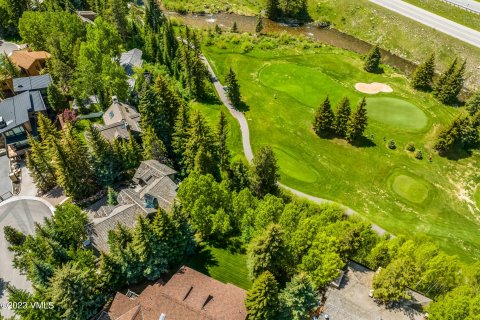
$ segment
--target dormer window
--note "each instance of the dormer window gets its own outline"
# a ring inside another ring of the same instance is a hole
[[[114,116],[114,112],[112,111],[110,111],[109,114],[110,119],[112,119]]]

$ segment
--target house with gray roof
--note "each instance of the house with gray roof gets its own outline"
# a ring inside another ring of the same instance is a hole
[[[141,163],[132,180],[133,184],[130,188],[121,189],[117,198],[118,206],[102,206],[99,210],[95,211],[91,217],[91,222],[88,227],[88,231],[91,244],[98,252],[109,252],[108,241],[108,233],[112,230],[119,224],[128,227],[133,227],[135,224],[139,215],[147,217],[157,212],[159,208],[168,211],[174,206],[178,186],[175,180],[176,171],[169,167],[155,160],[146,160]]]
[[[121,53],[119,61],[120,64],[124,69],[128,77],[127,81],[132,91],[135,87],[136,80],[134,73],[134,68],[140,67],[143,65],[142,52],[140,49],[135,48],[127,52]]]
[[[52,82],[52,77],[48,74],[44,74],[44,75],[16,78],[13,79],[13,90],[15,94],[18,94],[27,91],[40,91],[45,98],[47,88]]]
[[[136,109],[129,105],[118,101],[115,95],[112,99],[112,105],[104,112],[103,117],[104,125],[96,125],[96,127],[102,135],[107,141],[112,142],[116,139],[129,139],[130,133],[137,135],[141,133],[140,122],[140,115]]]
[[[33,136],[37,136],[36,119],[39,112],[45,113],[47,109],[40,92],[38,91],[26,91],[15,96],[6,99],[0,102],[0,138],[4,139],[7,151],[7,156],[10,158],[24,154],[28,147],[27,136],[29,134]]]

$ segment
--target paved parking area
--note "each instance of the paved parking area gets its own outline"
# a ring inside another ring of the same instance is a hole
[[[4,292],[4,283],[9,283],[19,288],[31,291],[31,285],[25,276],[20,274],[18,270],[12,267],[13,254],[8,249],[8,244],[4,238],[3,228],[8,225],[16,228],[27,234],[33,234],[35,222],[43,222],[44,218],[51,216],[53,207],[45,202],[40,201],[32,197],[16,197],[8,200],[0,204],[0,294],[0,303],[7,302],[6,292]],[[7,317],[13,315],[7,310],[1,310],[2,315]]]

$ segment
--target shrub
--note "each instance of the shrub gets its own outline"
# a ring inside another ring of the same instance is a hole
[[[216,45],[219,49],[226,49],[227,47],[227,45],[225,41],[223,40],[219,41],[218,41]]]
[[[243,42],[241,46],[241,49],[242,53],[247,53],[251,51],[254,47],[252,43],[250,42]]]
[[[415,154],[415,158],[419,160],[422,160],[423,158],[423,154],[421,150],[418,150]]]
[[[392,139],[393,140],[389,140],[388,144],[388,148],[394,150],[392,149],[396,149],[396,144],[394,140]]]
[[[407,144],[406,149],[407,151],[414,152],[415,150],[415,146],[413,142],[411,142]]]

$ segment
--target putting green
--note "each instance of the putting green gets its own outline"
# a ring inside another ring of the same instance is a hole
[[[296,63],[284,62],[278,62],[266,66],[259,71],[259,79],[262,84],[270,88],[287,94],[294,98],[303,104],[309,106],[314,106],[319,104],[325,97],[325,93],[330,92],[334,92],[339,90],[339,84],[327,75],[314,68]]]
[[[310,166],[306,165],[302,165],[302,170],[298,170],[300,159],[293,156],[283,150],[278,148],[274,148],[274,151],[277,157],[281,173],[282,173],[290,177],[306,183],[313,183],[317,181],[317,177],[318,175],[314,169]]]
[[[427,125],[428,119],[422,110],[410,103],[404,100],[396,98],[380,97],[378,98],[368,98],[367,103],[367,109],[369,118],[374,120],[394,127],[398,129],[402,129],[410,131],[421,131]]]
[[[423,203],[427,198],[429,193],[429,187],[422,181],[420,179],[405,175],[397,175],[394,179],[392,184],[392,188],[394,192],[403,198],[409,201],[414,203],[419,204]]]

